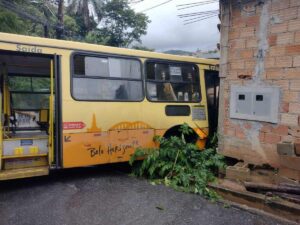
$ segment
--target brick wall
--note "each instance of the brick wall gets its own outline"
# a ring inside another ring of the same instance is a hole
[[[275,167],[279,166],[279,161],[276,149],[276,143],[283,141],[289,141],[300,142],[300,0],[258,0],[248,1],[226,0],[221,5],[221,16],[222,20],[221,33],[221,54],[220,75],[221,79],[220,96],[220,105],[219,132],[221,136],[219,144],[219,149],[222,154],[256,164],[269,164]],[[279,124],[274,124],[265,122],[249,121],[229,118],[230,88],[232,84],[262,86],[279,86],[281,91],[280,97]]]

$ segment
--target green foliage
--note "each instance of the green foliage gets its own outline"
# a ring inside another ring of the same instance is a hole
[[[63,38],[69,40],[83,41],[96,44],[100,44],[123,47],[127,47],[133,42],[140,42],[140,37],[146,33],[147,25],[150,22],[145,14],[141,13],[136,13],[129,5],[128,0],[65,0],[66,6],[59,9],[58,5],[44,0],[38,0],[30,2],[23,0],[12,1],[18,10],[12,12],[0,7],[0,32],[24,34],[35,36],[47,36],[51,38]],[[18,12],[21,11],[31,17],[31,19]],[[61,30],[64,29],[63,35]],[[61,15],[64,15],[63,20]],[[62,2],[63,0],[58,1]]]
[[[176,189],[179,190],[196,193],[214,200],[218,198],[218,195],[207,187],[207,184],[214,181],[218,170],[225,167],[223,156],[216,153],[216,144],[212,144],[213,148],[208,148],[202,151],[200,151],[196,145],[192,143],[186,143],[185,137],[193,131],[185,124],[180,128],[181,137],[173,136],[167,139],[162,137],[155,137],[155,141],[159,143],[160,147],[156,149],[137,149],[129,162],[133,167],[133,173],[137,176],[143,176],[153,180],[157,183],[163,183]],[[144,161],[139,161],[142,157]]]
[[[147,24],[150,22],[145,14],[141,13],[137,13],[130,8],[127,0],[112,0],[110,1],[106,1],[102,8],[102,17],[99,26],[100,27],[93,30],[87,34],[86,41],[92,43],[98,43],[107,45],[111,46],[126,47],[134,41],[140,42],[140,37],[146,33]]]
[[[131,47],[133,49],[147,51],[151,51],[151,52],[155,51],[155,49],[149,48],[145,46],[139,45],[135,45]]]
[[[22,34],[26,33],[26,28],[25,30],[26,25],[22,20],[13,13],[4,9],[0,8],[0,31],[2,32],[13,33]]]

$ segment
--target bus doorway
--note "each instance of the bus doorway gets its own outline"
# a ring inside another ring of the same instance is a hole
[[[1,146],[0,159],[0,180],[3,175],[7,180],[7,176],[14,178],[23,170],[21,173],[25,178],[28,168],[32,175],[35,171],[39,171],[37,175],[46,174],[54,160],[54,139],[55,135],[54,124],[54,116],[55,72],[54,67],[55,61],[53,56],[49,56],[25,53],[21,53],[2,51],[0,54],[0,63],[1,105],[0,142]],[[5,174],[7,171],[9,175]]]
[[[207,70],[206,69],[205,74],[206,93],[207,99],[208,115],[210,136],[212,136],[216,131],[217,133],[218,122],[218,118],[219,98],[219,87],[220,83],[219,72],[217,71],[211,70]]]

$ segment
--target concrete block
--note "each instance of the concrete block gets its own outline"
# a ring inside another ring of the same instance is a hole
[[[295,156],[294,145],[294,143],[290,142],[282,142],[277,144],[277,151],[279,155],[282,155]]]
[[[279,158],[279,160],[281,167],[285,167],[290,169],[300,171],[300,157],[294,156],[280,155]]]

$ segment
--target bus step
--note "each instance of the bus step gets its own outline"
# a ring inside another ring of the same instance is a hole
[[[36,154],[38,155],[32,154],[34,155],[21,155],[7,156],[2,158],[3,160],[3,169],[6,170],[22,169],[27,168],[39,167],[43,166],[47,166],[49,165],[48,160],[48,155],[46,154]]]
[[[4,170],[0,171],[0,180],[4,180],[17,179],[31,177],[37,176],[41,176],[48,175],[49,173],[49,167],[47,166],[40,166],[42,167],[26,168],[20,169]]]

